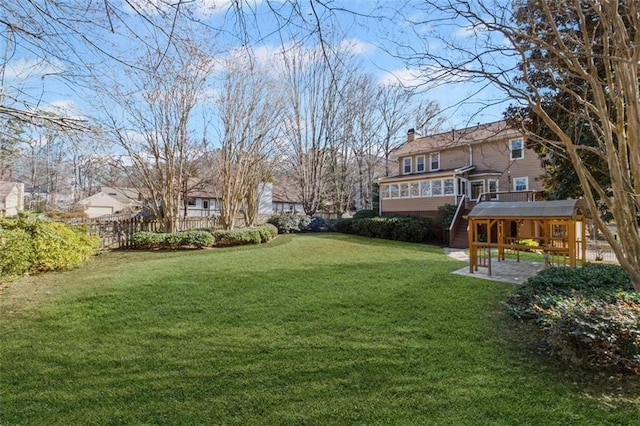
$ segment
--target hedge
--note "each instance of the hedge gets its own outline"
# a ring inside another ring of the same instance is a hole
[[[257,244],[267,242],[274,238],[277,234],[277,228],[271,224],[258,227],[244,228],[229,230],[202,230],[186,231],[174,233],[159,233],[144,231],[135,233],[131,238],[135,248],[142,249],[168,249],[191,248],[202,248],[214,246],[240,245],[247,244]]]
[[[216,245],[234,245],[257,244],[268,242],[278,234],[278,230],[274,225],[268,224],[263,226],[257,227],[233,229],[234,230],[214,230],[213,235],[216,241]]]
[[[333,223],[332,229],[337,232],[352,234],[368,237],[419,243],[428,242],[433,242],[438,240],[436,231],[441,225],[437,220],[429,217],[397,216],[369,217],[345,219],[338,220]]]
[[[198,248],[211,247],[214,243],[214,237],[210,232],[202,230],[193,230],[174,233],[159,233],[144,231],[136,232],[132,237],[132,242],[136,248],[145,249],[166,249],[189,248]]]

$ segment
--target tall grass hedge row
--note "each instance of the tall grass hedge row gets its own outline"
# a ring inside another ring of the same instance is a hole
[[[601,369],[608,369],[640,375],[640,293],[634,291],[628,275],[621,267],[614,265],[591,264],[583,268],[550,268],[529,279],[507,302],[506,308],[515,319],[535,323],[544,331],[545,338],[558,354],[574,363]]]
[[[73,228],[63,223],[58,223],[31,216],[21,216],[16,219],[6,219],[0,220],[0,278],[5,279],[24,274],[68,269],[79,266],[91,256],[98,245],[97,237],[89,236],[84,229]]]

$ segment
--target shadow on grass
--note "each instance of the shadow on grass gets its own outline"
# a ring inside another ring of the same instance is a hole
[[[502,307],[513,286],[449,274],[460,264],[447,258],[437,247],[332,234],[284,236],[264,246],[239,247],[195,253],[118,253],[97,262],[90,271],[60,274],[53,277],[61,288],[55,295],[41,294],[27,315],[2,315],[0,361],[1,406],[0,423],[37,424],[119,423],[210,424],[362,423],[368,424],[631,424],[640,406],[634,388],[613,389],[626,383],[618,379],[607,379],[606,392],[596,393],[603,376],[569,369],[536,352],[535,343],[524,338],[523,329],[507,317]]]

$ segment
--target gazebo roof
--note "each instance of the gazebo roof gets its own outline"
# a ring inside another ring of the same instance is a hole
[[[524,202],[504,202],[494,201],[482,202],[476,205],[467,216],[470,218],[476,219],[491,218],[574,218],[585,213],[585,208],[584,201],[580,199],[575,200],[563,200]]]

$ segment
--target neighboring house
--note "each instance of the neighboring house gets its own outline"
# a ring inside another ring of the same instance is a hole
[[[130,211],[135,211],[139,210],[143,207],[141,194],[136,189],[130,188],[124,188],[102,187],[99,192],[77,202],[76,205],[82,208],[87,216],[91,218],[96,217]]]
[[[399,164],[398,174],[380,179],[380,215],[392,215],[437,216],[439,206],[447,204],[459,205],[461,201],[477,200],[482,193],[496,193],[488,198],[497,199],[503,196],[497,192],[518,191],[539,191],[543,189],[538,177],[544,174],[540,159],[534,151],[526,148],[524,136],[518,131],[509,127],[504,120],[420,138],[412,129],[408,133],[407,142],[393,153]]]
[[[272,192],[272,212],[278,214],[289,212],[294,213],[304,213],[304,210],[300,193],[300,191],[293,183],[286,179],[280,179],[273,185]]]
[[[187,199],[186,212],[186,217],[203,217],[216,216],[220,215],[221,203],[221,199],[220,190],[213,185],[200,185],[189,191]],[[258,214],[263,215],[269,215],[273,213],[271,204],[272,196],[272,183],[262,182],[258,191],[259,199]]]
[[[0,182],[0,217],[13,216],[17,215],[18,212],[24,210],[24,184],[17,182]]]
[[[221,198],[218,190],[210,185],[201,185],[199,188],[190,190],[186,201],[186,212],[185,216],[190,217],[202,217],[219,216],[221,205]]]

